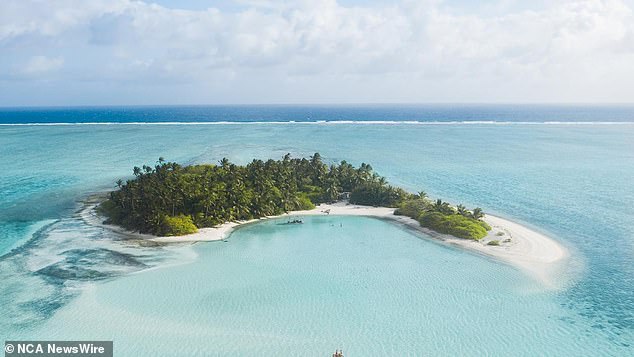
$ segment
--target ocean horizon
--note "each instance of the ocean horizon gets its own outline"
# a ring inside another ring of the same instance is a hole
[[[132,124],[136,125],[149,124],[255,124],[270,123],[274,124],[291,123],[313,124],[334,123],[384,124],[389,123],[440,125],[455,124],[628,124],[634,123],[634,105],[630,104],[486,104],[324,104],[317,105],[290,104],[246,105],[175,105],[109,106],[35,107],[0,107],[0,125],[11,125],[24,124],[28,125],[113,124]]]

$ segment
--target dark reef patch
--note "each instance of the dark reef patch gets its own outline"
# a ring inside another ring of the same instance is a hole
[[[107,249],[100,248],[98,249],[77,249],[66,251],[63,254],[67,256],[64,260],[37,270],[35,273],[52,282],[61,282],[69,280],[78,281],[92,281],[101,280],[127,273],[131,270],[139,270],[148,266],[137,260],[133,255],[114,251]],[[124,270],[120,267],[126,267]]]

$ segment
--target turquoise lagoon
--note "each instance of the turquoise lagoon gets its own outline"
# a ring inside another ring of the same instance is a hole
[[[556,297],[511,268],[468,253],[422,240],[410,232],[376,219],[359,217],[306,217],[304,225],[284,225],[285,220],[272,220],[239,229],[228,242],[200,244],[194,248],[199,257],[190,264],[148,271],[95,286],[56,314],[32,334],[57,339],[72,339],[79,334],[85,338],[114,340],[121,355],[187,355],[191,354],[273,356],[327,356],[336,348],[343,348],[347,356],[462,355],[583,355],[591,344],[594,351],[619,351],[603,336],[577,334],[582,320],[557,304]]]
[[[353,123],[261,124],[0,126],[0,154],[7,164],[0,177],[0,277],[4,283],[0,295],[0,338],[114,339],[116,352],[122,355],[292,355],[325,356],[342,347],[348,356],[395,355],[632,355],[634,346],[634,124],[623,124],[463,124]],[[554,237],[573,252],[560,290],[548,290],[509,266],[467,252],[443,246],[386,222],[362,217],[312,217],[303,226],[287,227],[268,221],[241,228],[227,242],[157,246],[131,242],[111,232],[84,224],[77,213],[91,194],[110,189],[118,178],[130,176],[132,166],[155,162],[158,156],[185,163],[214,162],[226,157],[241,164],[255,157],[307,156],[318,150],[327,161],[367,162],[396,185],[472,206],[527,224]]]

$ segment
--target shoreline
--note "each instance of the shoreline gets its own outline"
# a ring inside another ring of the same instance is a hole
[[[432,239],[440,243],[458,247],[470,252],[484,255],[514,267],[525,273],[549,288],[556,288],[563,283],[557,279],[562,264],[570,255],[569,251],[562,245],[551,238],[522,225],[497,216],[487,215],[482,219],[492,227],[488,235],[479,241],[457,238],[446,234],[442,234],[420,226],[419,222],[406,216],[394,215],[395,208],[362,206],[338,202],[334,204],[322,204],[311,210],[293,211],[280,215],[236,222],[228,222],[212,228],[200,228],[197,233],[181,236],[169,236],[161,237],[129,231],[117,226],[102,223],[100,217],[95,210],[96,204],[90,205],[79,213],[87,224],[94,225],[141,240],[164,244],[177,243],[188,243],[222,241],[227,239],[236,228],[244,225],[281,217],[327,215],[340,216],[362,216],[384,220],[412,230],[423,235],[425,239]],[[487,245],[491,240],[498,240],[500,245]],[[509,238],[511,242],[503,242]]]

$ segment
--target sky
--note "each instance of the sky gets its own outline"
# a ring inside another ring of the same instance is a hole
[[[487,0],[479,1],[457,0],[187,0],[0,0],[0,106],[128,105],[334,103],[634,103],[634,0]]]

